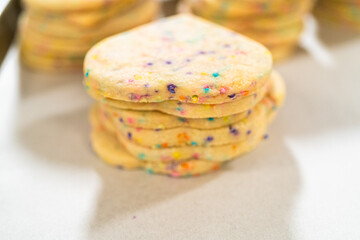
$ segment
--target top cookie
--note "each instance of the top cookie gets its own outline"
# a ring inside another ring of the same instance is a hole
[[[182,14],[173,17],[167,18],[139,27],[127,32],[105,39],[93,47],[86,56],[84,64],[85,81],[87,86],[104,97],[125,101],[140,102],[160,102],[168,100],[177,100],[183,102],[202,104],[217,104],[231,101],[257,92],[268,80],[272,67],[272,58],[270,52],[262,45],[246,37],[217,25],[191,15]]]

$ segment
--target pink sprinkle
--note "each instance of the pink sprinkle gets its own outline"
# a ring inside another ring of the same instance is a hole
[[[129,83],[133,83],[134,81],[134,79],[129,79],[128,81]]]
[[[135,94],[136,99],[139,100],[141,99],[141,95],[137,94]]]
[[[220,89],[220,93],[224,94],[225,92],[226,94],[226,88],[225,87],[221,87]]]
[[[243,51],[236,51],[235,54],[238,55],[240,54],[247,55],[247,53]]]
[[[128,118],[128,122],[131,123],[135,122],[134,121],[132,118]]]
[[[170,156],[162,155],[161,158],[162,161],[167,161],[171,160],[171,157]]]
[[[185,111],[180,111],[181,116],[182,115],[185,115]]]
[[[177,172],[175,171],[171,173],[172,177],[178,177],[181,175]]]
[[[199,154],[198,153],[194,153],[193,156],[196,160],[197,159],[199,158]]]
[[[136,130],[138,132],[139,132],[143,129],[141,127],[137,127]]]

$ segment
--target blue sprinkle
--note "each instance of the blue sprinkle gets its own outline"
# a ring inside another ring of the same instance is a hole
[[[204,91],[206,93],[208,93],[210,89],[209,88],[205,88]]]
[[[121,122],[125,122],[122,120],[124,119],[120,117],[119,120]]]
[[[85,74],[86,78],[89,77],[90,69],[87,69],[86,73]]]
[[[169,84],[168,86],[167,84],[168,91],[172,93],[175,93],[175,90],[177,86],[173,84]]]
[[[209,119],[208,117],[208,121],[214,121],[214,118],[210,117]]]
[[[232,94],[227,97],[231,98],[234,98],[236,95],[237,94]]]
[[[133,133],[129,132],[128,132],[127,136],[128,134],[128,139],[131,140],[132,138],[132,134]]]
[[[193,141],[190,143],[194,146],[198,145],[197,144],[195,141]]]
[[[215,77],[218,77],[219,75],[220,74],[216,72],[212,74],[214,78]]]
[[[247,135],[249,135],[253,132],[250,130],[249,130],[247,131]]]
[[[181,122],[185,122],[185,119],[183,118],[179,118],[177,119]]]
[[[266,133],[263,138],[266,139],[270,138],[269,137],[268,133],[267,135]]]
[[[214,138],[212,136],[208,136],[206,140],[209,142],[213,141]]]
[[[230,128],[231,135],[232,134],[235,136],[239,135],[239,131],[238,130],[234,128]]]

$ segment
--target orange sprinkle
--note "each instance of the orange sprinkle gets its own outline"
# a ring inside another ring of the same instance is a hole
[[[234,150],[236,150],[237,146],[235,145],[233,145],[232,148]]]
[[[244,96],[247,96],[249,92],[247,91],[243,91],[240,93]]]
[[[184,100],[186,98],[183,96],[179,96],[180,101],[181,100]]]
[[[168,143],[163,143],[161,146],[164,148],[168,147]]]
[[[183,168],[189,170],[192,168],[193,168],[193,164],[189,163],[185,163],[187,162],[181,164],[182,169]]]
[[[219,166],[218,165],[214,165],[212,168],[213,171],[217,171],[219,168]]]

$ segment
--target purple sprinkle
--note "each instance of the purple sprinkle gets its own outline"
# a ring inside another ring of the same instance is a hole
[[[253,112],[252,111],[250,108],[248,111],[248,115],[249,115]]]
[[[133,219],[136,219],[136,216],[133,216]]]
[[[155,90],[155,93],[158,93],[159,91],[160,90]]]
[[[150,62],[146,64],[149,66],[152,66],[153,64],[154,63]]]
[[[166,64],[171,64],[173,62],[169,61],[166,61]]]
[[[199,51],[199,54],[204,55],[205,53],[205,51]]]
[[[161,131],[163,129],[157,128],[156,127],[155,131]]]
[[[172,93],[175,93],[175,89],[177,86],[173,84],[169,84],[168,86],[167,84],[168,91]]]
[[[230,98],[233,98],[237,95],[235,94],[232,94],[227,96]]]
[[[193,74],[190,72],[185,73],[188,75],[189,75]]]
[[[230,131],[230,133],[234,135],[234,136],[238,136],[239,135],[239,131],[237,129],[233,128],[231,128]]]
[[[208,136],[206,140],[206,141],[211,142],[212,142],[214,138],[212,136]]]
[[[190,59],[186,59],[186,62],[190,62],[192,60]]]
[[[249,135],[253,132],[250,130],[249,130],[247,131],[247,135]]]
[[[131,140],[132,138],[132,134],[133,133],[129,132],[128,132],[127,136],[128,134],[128,139]]]
[[[121,122],[125,122],[122,120],[124,119],[120,117],[119,120]]]
[[[144,85],[147,89],[149,86],[149,84],[148,83]]]
[[[265,140],[269,138],[269,135],[267,134],[266,133],[263,137]]]
[[[121,170],[123,169],[123,166],[121,165],[117,165],[116,167]]]

